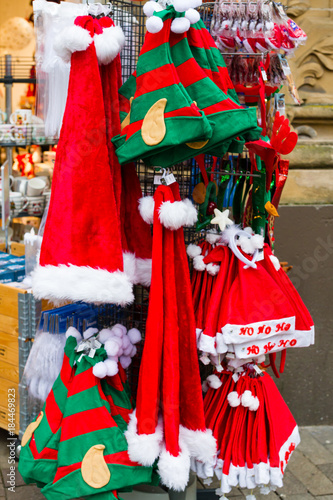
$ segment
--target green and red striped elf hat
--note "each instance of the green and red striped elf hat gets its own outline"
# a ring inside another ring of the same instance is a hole
[[[172,20],[169,18],[164,21],[162,30],[158,34],[147,33],[146,38],[138,59],[136,74],[136,89],[130,110],[129,123],[123,127],[120,136],[116,136],[113,140],[117,148],[117,154],[121,164],[125,164],[140,158],[145,160],[158,151],[164,152],[176,146],[195,141],[206,140],[212,136],[212,128],[207,119],[188,95],[180,81],[171,59],[169,42],[170,28]],[[188,158],[193,155],[189,153]]]
[[[35,482],[41,487],[52,481],[55,475],[57,467],[58,448],[60,437],[61,427],[68,391],[74,376],[75,347],[81,336],[77,330],[72,328],[66,342],[63,363],[60,373],[54,384],[52,389],[47,398],[42,410],[34,422],[29,425],[24,434],[21,443],[22,446],[19,461],[19,471],[26,483],[31,483]]]

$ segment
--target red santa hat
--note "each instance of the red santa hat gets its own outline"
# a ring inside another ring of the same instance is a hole
[[[190,205],[180,200],[178,189],[176,185],[158,187],[153,200],[154,214],[152,266],[152,278],[144,349],[141,363],[137,397],[136,415],[132,415],[126,434],[131,459],[143,464],[153,464],[158,458],[158,470],[162,483],[175,490],[184,490],[188,482],[191,459],[200,461],[213,472],[213,467],[216,444],[210,432],[206,430],[196,349],[195,321],[191,298],[190,280],[182,228],[180,218],[189,224],[189,218],[184,215]]]
[[[58,49],[67,59],[71,54],[71,68],[67,101],[58,147],[52,187],[52,195],[41,248],[40,263],[33,277],[33,292],[38,299],[44,298],[56,302],[70,300],[100,303],[104,302],[125,305],[133,301],[132,284],[124,272],[119,220],[117,212],[107,145],[105,113],[101,80],[98,63],[98,56],[102,64],[109,63],[120,51],[124,38],[120,28],[112,26],[103,29],[102,24],[88,15],[76,19],[75,24],[64,33],[58,42]]]

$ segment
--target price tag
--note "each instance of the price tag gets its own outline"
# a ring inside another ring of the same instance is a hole
[[[267,74],[264,68],[262,66],[260,69],[262,77],[264,82],[266,83],[268,80]]]
[[[167,175],[164,178],[166,185],[169,185],[176,182],[176,180],[173,174],[171,173]]]
[[[95,356],[96,350],[97,349],[90,349],[88,356],[89,358],[93,358]]]
[[[99,342],[96,338],[94,342],[94,347],[98,348],[97,349],[101,347],[102,346],[101,342]]]
[[[154,185],[160,185],[161,183],[161,181],[162,175],[156,174],[154,176]]]
[[[254,365],[254,369],[258,375],[261,375],[259,376],[263,375],[262,370],[256,365]]]

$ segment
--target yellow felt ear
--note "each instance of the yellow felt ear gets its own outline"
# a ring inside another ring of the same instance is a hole
[[[33,422],[29,424],[25,431],[21,441],[21,446],[24,447],[28,442],[32,436],[35,431],[38,427],[43,417],[43,411],[41,411],[41,412],[37,419]]]
[[[265,204],[265,208],[267,212],[271,215],[275,217],[279,217],[279,215],[274,205],[269,201]]]
[[[186,143],[187,146],[193,149],[200,149],[206,145],[209,141],[210,140],[205,140],[207,141],[199,141],[188,143]]]
[[[91,447],[87,452],[84,457],[82,461],[81,468],[82,477],[85,482],[90,486],[94,488],[101,488],[105,486],[110,481],[111,475],[104,458],[103,453],[105,446],[101,444],[99,444]]]
[[[128,124],[129,126],[130,121],[131,105],[132,105],[133,97],[131,97],[129,101],[130,105],[130,109],[129,112],[124,119],[121,124],[121,130],[123,130]]]
[[[206,195],[206,188],[203,182],[199,182],[194,188],[192,193],[192,197],[195,202],[196,203],[200,204],[204,203]]]
[[[166,132],[166,128],[164,118],[164,112],[167,102],[167,98],[162,98],[152,105],[146,114],[143,121],[141,129],[142,138],[145,143],[149,146],[153,146],[159,144],[164,139]]]

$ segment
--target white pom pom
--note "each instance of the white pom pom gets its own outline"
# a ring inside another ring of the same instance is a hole
[[[191,7],[190,2],[189,0],[173,0],[173,6],[176,12],[184,12],[188,10]]]
[[[252,246],[256,249],[262,249],[264,245],[264,237],[258,234],[256,234],[251,238]]]
[[[249,407],[252,401],[252,394],[250,390],[245,390],[243,394],[242,393],[240,400],[241,398],[241,404],[245,407]]]
[[[251,236],[255,234],[251,227],[247,227],[243,229],[245,230],[244,231],[250,234]]]
[[[189,8],[185,13],[185,17],[189,20],[190,24],[194,24],[198,22],[200,19],[200,15],[198,11],[192,8]]]
[[[95,377],[100,378],[104,378],[107,374],[107,370],[106,366],[104,362],[98,362],[97,364],[93,366],[93,373]]]
[[[263,495],[269,495],[269,493],[273,490],[268,486],[261,486],[260,489],[260,493]]]
[[[132,349],[129,355],[132,359],[137,353],[137,349],[135,345],[134,346],[133,344]]]
[[[149,1],[145,3],[143,7],[143,11],[146,16],[149,17],[153,16],[154,12],[163,10],[163,9],[157,2],[153,1]]]
[[[88,339],[88,338],[93,336],[94,335],[98,332],[98,329],[96,328],[91,328],[93,327],[89,328],[83,332],[83,337],[84,339]]]
[[[209,385],[206,379],[202,384],[202,390],[203,392],[207,392],[209,388]]]
[[[154,213],[154,198],[151,196],[145,196],[147,197],[143,197],[138,200],[139,206],[139,211],[142,218],[146,223],[151,224],[153,223]],[[163,21],[162,24],[163,26]]]
[[[162,19],[156,16],[152,16],[148,18],[146,22],[146,27],[148,32],[153,34],[157,33],[161,31],[163,27],[163,23]],[[141,209],[140,211],[141,215],[144,219],[147,223],[149,221],[142,216]]]
[[[104,365],[106,366],[106,374],[111,377],[117,374],[118,372],[118,366],[117,362],[113,360],[108,359],[104,361]]]
[[[108,356],[108,359],[112,361],[116,361],[114,362],[118,363],[118,356]]]
[[[190,7],[195,9],[196,8],[200,7],[202,4],[202,0],[190,0],[189,5],[190,3]]]
[[[240,398],[237,392],[235,391],[233,391],[228,394],[227,399],[231,407],[236,407],[240,405]]]
[[[121,356],[120,358],[120,362],[123,368],[126,369],[128,368],[131,363],[131,357],[127,356]]]
[[[125,334],[122,338],[122,346],[124,350],[129,346],[131,345],[131,343],[129,337],[126,335]]]
[[[240,246],[244,253],[245,252],[247,254],[252,254],[254,253],[254,249],[252,243],[252,239],[245,236],[241,236],[238,240],[237,245]]]
[[[246,500],[256,500],[256,499],[255,495],[254,495],[250,494],[252,495],[247,495],[246,498]]]
[[[135,328],[133,328],[129,330],[127,334],[132,344],[136,344],[141,341],[142,337],[141,338],[141,334],[139,330]]]
[[[193,259],[195,257],[200,255],[202,251],[201,247],[197,245],[193,244],[189,244],[186,251],[188,256]]]
[[[112,331],[109,329],[104,329],[100,331],[98,337],[99,341],[103,344],[105,344],[107,340],[109,340],[112,336]]]
[[[209,263],[206,267],[207,273],[213,276],[217,275],[220,269],[220,266],[216,264],[212,263]]]
[[[123,348],[123,355],[126,356],[130,356],[130,355],[132,351],[133,346],[130,342],[129,345],[125,348]]]
[[[171,24],[171,31],[174,33],[179,34],[184,33],[189,30],[190,26],[190,24],[189,20],[184,17],[180,17],[182,18],[174,18]]]
[[[193,265],[194,269],[201,272],[206,270],[206,265],[203,261],[204,257],[203,255],[199,255],[195,257],[194,257],[193,261]]]
[[[260,401],[259,401],[258,397],[254,396],[252,396],[251,402],[249,406],[249,410],[252,411],[257,411],[260,405]]]
[[[189,227],[193,226],[197,221],[198,217],[198,213],[196,208],[193,204],[190,199],[186,198],[185,198],[182,203],[184,204],[185,208],[186,218],[184,224],[184,226]]]
[[[123,325],[119,324],[115,324],[111,329],[112,334],[117,337],[121,338],[127,332],[126,328]]]
[[[221,381],[218,377],[218,376],[213,374],[213,375],[208,376],[207,379],[206,379],[209,386],[210,387],[214,389],[217,389],[221,387],[222,386],[222,382]]]
[[[105,349],[109,357],[110,356],[119,356],[120,354],[120,350],[121,346],[119,342],[118,343],[117,338],[112,338],[105,343]]]
[[[70,337],[74,337],[79,343],[82,339],[82,337],[80,333],[77,329],[73,327],[69,327],[66,333],[66,338]]]

